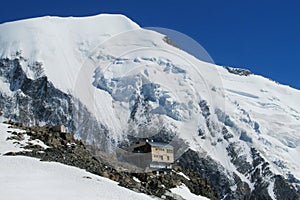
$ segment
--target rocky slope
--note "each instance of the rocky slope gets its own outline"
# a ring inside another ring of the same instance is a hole
[[[136,191],[161,198],[168,199],[181,199],[176,194],[172,194],[171,189],[183,184],[187,186],[191,192],[197,195],[207,196],[211,199],[219,199],[209,182],[198,174],[191,171],[185,170],[179,166],[174,165],[174,170],[170,172],[157,174],[156,172],[146,173],[134,166],[132,166],[127,163],[118,162],[117,159],[92,146],[85,145],[82,141],[74,139],[73,134],[69,133],[54,132],[51,126],[39,127],[28,127],[24,126],[20,123],[14,123],[10,121],[9,124],[11,124],[10,128],[21,130],[11,132],[11,136],[5,140],[11,141],[16,145],[24,144],[22,146],[23,151],[11,152],[6,152],[3,156],[27,156],[39,158],[42,161],[57,162],[87,170],[88,172],[108,178],[119,183],[119,185],[130,189]],[[41,141],[43,145],[35,143],[29,141]],[[182,175],[183,172],[188,174],[191,179]],[[24,143],[25,137],[28,142]]]

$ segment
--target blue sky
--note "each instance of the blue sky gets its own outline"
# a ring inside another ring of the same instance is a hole
[[[249,1],[231,0],[225,1],[221,0],[217,1],[211,0],[153,0],[149,1],[135,0],[57,0],[46,1],[28,0],[26,1],[17,0],[11,1],[1,2],[0,23],[21,19],[47,15],[66,16],[83,16],[104,13],[119,13],[124,14],[143,27],[160,27],[172,29],[188,35],[203,46],[217,64],[245,68],[249,69],[255,73],[262,75],[287,85],[300,89],[300,5],[300,1],[258,0]]]

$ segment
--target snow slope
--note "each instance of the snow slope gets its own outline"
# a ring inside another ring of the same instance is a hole
[[[54,199],[58,200],[69,199],[79,200],[86,199],[110,199],[114,200],[123,199],[138,199],[142,200],[147,199],[154,199],[144,194],[137,193],[117,185],[118,183],[102,177],[89,173],[84,170],[68,166],[58,163],[41,162],[37,159],[26,157],[16,156],[18,157],[0,156],[0,195],[7,200],[36,199],[41,199],[50,200]]]
[[[102,177],[89,173],[84,170],[54,162],[42,162],[35,158],[19,156],[4,156],[2,155],[8,152],[14,152],[23,151],[22,147],[24,143],[29,142],[26,138],[20,144],[16,144],[14,140],[7,140],[13,131],[20,132],[25,132],[21,130],[9,128],[9,125],[0,123],[0,193],[2,197],[8,200],[35,199],[54,199],[58,200],[63,199],[111,199],[115,200],[120,199],[154,199],[144,194],[137,193],[117,185],[118,183]],[[43,143],[31,140],[30,143],[38,144],[45,148],[48,148]]]

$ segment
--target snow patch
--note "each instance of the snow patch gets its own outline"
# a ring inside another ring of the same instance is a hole
[[[175,188],[171,189],[171,192],[176,194],[179,195],[185,199],[192,200],[210,200],[206,197],[202,196],[193,194],[194,193],[191,193],[187,186],[185,186],[184,184],[180,186],[178,186]]]
[[[183,173],[181,172],[177,173],[177,174],[184,177],[185,179],[190,180],[190,178]]]

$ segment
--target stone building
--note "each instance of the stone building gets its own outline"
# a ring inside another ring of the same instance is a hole
[[[117,153],[118,158],[120,161],[124,161],[135,165],[146,170],[172,169],[172,163],[174,163],[174,151],[173,146],[170,145],[165,143],[144,141],[146,142],[139,142],[124,149],[123,149]]]
[[[58,126],[53,126],[52,129],[54,132],[58,132],[65,133],[67,132],[66,127],[63,125],[56,125]]]

